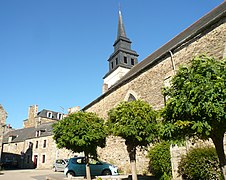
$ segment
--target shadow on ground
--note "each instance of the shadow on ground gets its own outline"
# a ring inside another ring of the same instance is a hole
[[[156,177],[149,175],[137,175],[138,180],[158,180]],[[121,180],[132,180],[132,175],[129,175],[128,178],[124,178]]]

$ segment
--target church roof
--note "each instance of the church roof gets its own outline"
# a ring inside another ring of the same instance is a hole
[[[222,18],[226,17],[226,1],[224,1],[224,2],[204,16],[189,27],[175,37],[146,58],[138,64],[136,65],[124,76],[114,85],[106,92],[102,95],[89,104],[84,107],[83,110],[87,109],[115,90],[141,74],[142,73],[160,61],[163,56],[169,55],[169,51],[173,51],[184,43],[188,41],[204,30],[212,25],[218,21]]]

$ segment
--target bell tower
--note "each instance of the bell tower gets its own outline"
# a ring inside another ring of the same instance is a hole
[[[135,51],[131,49],[131,43],[132,43],[128,37],[126,35],[125,29],[122,18],[122,14],[119,10],[118,27],[117,37],[113,45],[114,47],[114,51],[111,55],[108,60],[109,64],[109,70],[107,74],[103,77],[104,81],[102,92],[103,93],[104,93],[119,80],[135,65],[138,63],[137,57],[139,56]]]

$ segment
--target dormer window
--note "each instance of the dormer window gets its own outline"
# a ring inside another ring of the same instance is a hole
[[[39,137],[41,135],[41,131],[39,130],[37,131],[36,132],[36,137]]]
[[[116,61],[116,65],[118,65],[118,59],[117,57],[115,63]]]
[[[59,113],[57,115],[57,119],[61,119],[60,120],[63,118],[63,114]]]
[[[36,137],[40,136],[39,135],[39,131],[36,131]]]
[[[9,143],[13,141],[17,136],[13,135],[11,136],[9,136],[8,141]]]
[[[36,133],[36,137],[42,136],[41,135],[42,133],[46,131],[47,130],[37,130]]]
[[[9,136],[8,141],[9,143],[12,142],[12,136]]]
[[[47,118],[52,118],[52,112],[47,112]]]

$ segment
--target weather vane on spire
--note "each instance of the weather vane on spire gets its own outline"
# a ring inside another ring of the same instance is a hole
[[[118,4],[119,12],[121,12],[121,6],[120,1]]]

